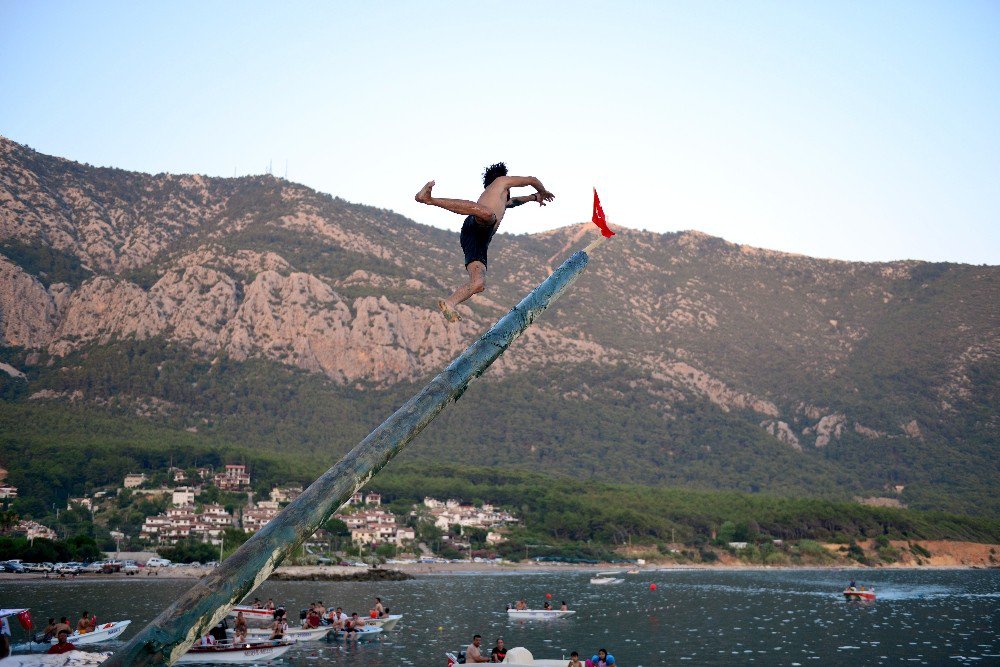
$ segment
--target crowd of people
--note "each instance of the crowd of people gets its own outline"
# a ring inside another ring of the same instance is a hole
[[[345,614],[342,607],[328,608],[320,601],[316,601],[300,613],[302,629],[315,629],[328,625],[333,631],[344,632],[347,638],[356,638],[366,625],[366,618],[354,612],[349,616]],[[256,597],[250,606],[254,609],[272,610],[272,621],[269,626],[270,633],[267,640],[283,640],[289,631],[288,615],[283,605],[276,606],[272,599],[263,602]],[[228,640],[226,634],[227,626],[224,620],[207,635],[203,636],[199,643],[204,646],[214,645]],[[236,616],[233,628],[233,642],[238,643],[246,642],[249,631],[247,621],[243,612],[239,611]],[[377,596],[367,618],[378,619],[388,616],[389,610]]]

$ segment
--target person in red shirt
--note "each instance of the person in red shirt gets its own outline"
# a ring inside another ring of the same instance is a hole
[[[57,643],[51,646],[47,653],[50,654],[60,654],[75,650],[77,650],[75,646],[67,641],[69,633],[67,629],[60,629],[57,635]]]

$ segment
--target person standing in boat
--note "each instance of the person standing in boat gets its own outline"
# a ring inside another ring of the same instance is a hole
[[[381,597],[375,597],[375,603],[374,610],[376,614],[376,618],[382,618],[386,615],[386,611],[381,601]]]

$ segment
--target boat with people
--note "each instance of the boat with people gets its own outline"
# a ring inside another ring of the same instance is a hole
[[[384,631],[392,631],[403,616],[402,614],[389,614],[378,618],[366,618],[365,621],[366,625],[372,625],[377,627],[381,627]]]
[[[616,576],[620,572],[599,572],[595,577],[590,578],[590,583],[594,585],[602,585],[619,584],[625,580]]]
[[[273,640],[275,641],[242,642],[238,644],[223,643],[207,646],[194,646],[176,660],[173,664],[248,664],[268,661],[276,659],[284,655],[294,643],[290,641]]]
[[[337,630],[329,632],[328,639],[335,641],[354,640],[370,640],[380,637],[384,631],[382,627],[375,626],[367,624],[369,619],[366,619],[366,625],[349,633],[343,630]]]
[[[522,647],[513,647],[506,652],[506,656],[501,664],[511,665],[517,667],[566,667],[570,657],[566,656],[557,659],[551,658],[535,658],[529,649]],[[460,664],[465,664],[465,651],[461,651],[457,653],[447,652],[445,655],[447,659],[447,667]]]
[[[876,599],[875,590],[874,586],[867,588],[863,585],[859,587],[857,586],[855,581],[852,579],[843,592],[845,600],[853,600],[872,601]]]
[[[575,614],[575,610],[547,609],[522,609],[510,608],[506,612],[509,620],[548,620],[566,617]]]
[[[68,635],[67,641],[75,646],[91,645],[119,638],[132,621],[126,620],[109,622],[99,625],[92,631],[81,633],[74,631]],[[49,639],[42,639],[42,635],[38,634],[29,642],[17,644],[11,647],[13,652],[22,652],[36,650],[57,643],[56,636]],[[13,615],[28,611],[28,609],[4,609],[0,611],[4,615]]]
[[[874,587],[867,591],[863,586],[859,589],[853,587],[849,587],[842,592],[846,600],[853,600],[874,601],[876,598]]]
[[[294,642],[313,641],[323,640],[331,630],[331,627],[327,625],[322,625],[316,628],[289,628],[283,634],[282,639]],[[248,640],[255,641],[264,641],[269,639],[272,632],[270,628],[248,628],[246,636]],[[235,636],[235,630],[231,628],[226,629],[227,636],[231,638]]]

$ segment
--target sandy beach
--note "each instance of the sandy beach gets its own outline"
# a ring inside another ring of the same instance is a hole
[[[639,570],[639,575],[664,570],[715,569],[749,570],[756,569],[854,569],[866,567],[852,561],[802,566],[768,566],[744,563],[725,552],[715,564],[679,564],[668,558],[641,566],[609,563],[594,564],[538,563],[485,563],[467,562],[386,564],[379,570],[400,572],[414,577],[459,574],[519,572],[586,572]],[[933,555],[920,564],[909,558],[887,565],[881,565],[871,569],[961,569],[1000,567],[1000,545],[945,541],[923,541],[919,543]],[[0,573],[0,581],[48,580],[55,584],[68,581],[111,579],[172,580],[183,579],[198,579],[212,571],[209,567],[178,566],[161,568],[143,568],[137,575],[115,574],[81,574],[76,577],[37,573]],[[367,579],[365,568],[327,565],[284,565],[275,570],[278,577],[288,580],[311,580]],[[833,552],[842,545],[825,545]],[[907,543],[899,542],[896,546],[905,547]],[[390,578],[375,575],[374,579]]]

